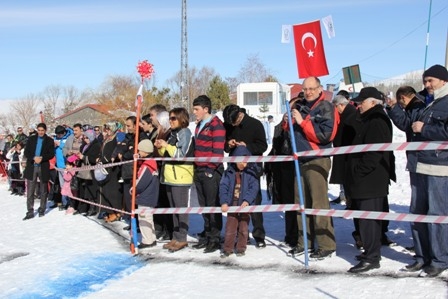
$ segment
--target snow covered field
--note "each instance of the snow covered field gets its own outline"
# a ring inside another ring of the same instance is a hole
[[[265,213],[265,227],[267,234],[267,248],[257,250],[254,245],[249,245],[245,257],[232,256],[226,259],[220,258],[218,252],[207,254],[189,247],[176,253],[168,253],[162,249],[162,243],[140,255],[134,256],[129,253],[129,234],[122,230],[123,222],[108,224],[93,217],[73,216],[57,210],[48,210],[45,217],[22,221],[26,211],[25,197],[10,196],[5,182],[0,187],[1,226],[0,259],[0,298],[227,298],[231,297],[260,298],[448,298],[448,270],[436,278],[419,278],[418,273],[410,274],[399,271],[404,265],[413,262],[412,253],[403,248],[412,245],[408,222],[390,222],[388,236],[399,245],[382,248],[381,268],[363,274],[355,275],[345,272],[357,262],[353,257],[360,253],[353,244],[351,233],[353,229],[352,220],[338,218],[334,219],[337,242],[337,253],[331,257],[320,261],[310,260],[310,273],[306,273],[303,255],[293,258],[286,255],[289,249],[282,244],[284,225],[283,213]],[[396,152],[398,182],[391,185],[390,211],[407,214],[410,191],[408,173],[404,171],[405,157],[403,152]],[[202,230],[202,218],[198,215],[191,215],[189,242],[196,242],[196,234]],[[337,198],[339,190],[338,186],[330,185],[329,199]],[[403,140],[404,135],[396,131],[395,140]],[[334,209],[344,209],[345,205],[333,205]],[[196,203],[192,193],[192,206]]]

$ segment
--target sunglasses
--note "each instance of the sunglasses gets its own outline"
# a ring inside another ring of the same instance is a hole
[[[171,121],[176,121],[177,119],[177,117],[173,116],[172,116],[168,119]]]

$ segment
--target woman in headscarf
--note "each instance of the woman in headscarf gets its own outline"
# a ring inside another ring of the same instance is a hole
[[[81,167],[86,166],[95,165],[99,156],[101,149],[101,143],[96,137],[92,130],[87,130],[84,134],[83,139],[83,143],[81,146],[80,151],[77,155],[81,162],[79,166]],[[77,175],[80,179],[80,185],[81,197],[94,203],[98,203],[97,198],[98,187],[97,183],[93,178],[93,170],[87,170],[85,171],[79,171]],[[82,202],[79,203],[78,210],[81,213],[85,213],[86,216],[93,216],[97,214],[98,209],[96,205],[88,205]]]
[[[171,240],[173,235],[173,219],[172,215],[168,214],[154,214],[154,221],[156,234],[156,238],[160,240]],[[171,132],[169,117],[169,112],[165,111],[159,111],[153,121],[153,123],[157,130],[154,137],[151,141],[162,140],[167,141],[170,136]],[[166,184],[160,184],[159,189],[159,197],[157,207],[160,208],[167,208],[171,207],[170,203],[167,196],[166,188]],[[154,157],[159,157],[161,156],[156,149],[153,154]],[[161,169],[162,165],[162,161],[158,161],[158,169]]]
[[[97,163],[100,162],[105,166],[108,174],[105,180],[99,181],[94,178],[97,182],[99,187],[99,203],[115,209],[113,210],[106,209],[105,214],[101,212],[98,218],[102,218],[107,222],[113,222],[121,219],[121,213],[116,210],[123,210],[123,201],[122,186],[119,182],[120,174],[120,167],[118,166],[107,167],[108,164],[118,161],[114,158],[114,154],[117,144],[117,136],[119,128],[121,128],[121,124],[114,122],[109,122],[104,126],[106,134],[102,144],[100,154]]]

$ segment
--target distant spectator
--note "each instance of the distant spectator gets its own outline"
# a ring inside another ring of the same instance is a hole
[[[25,145],[27,145],[26,144],[28,137],[23,131],[23,127],[19,126],[17,129],[17,134],[14,139],[15,143],[23,142],[21,143]]]
[[[28,138],[29,137],[33,135],[37,135],[36,126],[37,125],[33,124],[29,126],[28,134]]]
[[[115,210],[106,209],[106,214],[101,213],[98,217],[103,219],[107,222],[113,222],[121,219],[121,213],[116,211],[117,210],[121,211],[123,207],[123,193],[121,184],[118,182],[120,175],[120,166],[106,167],[108,174],[106,180],[98,182],[99,190],[99,203],[115,209]],[[113,154],[117,145],[117,134],[121,125],[116,122],[110,122],[105,125],[106,135],[101,148],[101,152],[98,161],[106,166],[113,162]]]
[[[27,220],[34,217],[34,191],[39,179],[41,193],[40,202],[40,206],[38,210],[39,218],[45,215],[47,201],[48,183],[50,176],[50,169],[49,160],[54,157],[54,142],[52,138],[46,135],[47,126],[43,123],[37,125],[38,135],[31,136],[26,145],[24,154],[26,161],[26,166],[24,176],[27,180],[27,214],[23,220]]]

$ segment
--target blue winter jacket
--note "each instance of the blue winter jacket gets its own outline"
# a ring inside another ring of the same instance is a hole
[[[255,163],[248,163],[245,169],[241,173],[241,186],[238,204],[239,207],[245,200],[249,205],[253,205],[260,188],[258,173],[260,173],[260,167]],[[234,193],[236,181],[236,174],[238,170],[235,163],[230,163],[228,168],[224,172],[220,182],[219,192],[220,204],[228,204],[230,207],[233,203]],[[233,152],[233,156],[249,156],[250,153],[245,146],[238,146]]]
[[[426,105],[423,101],[416,97],[415,96],[403,110],[399,105],[395,105],[392,109],[387,108],[387,113],[396,127],[406,133],[406,139],[408,142],[417,141],[421,141],[421,137],[419,133],[414,133],[412,129],[412,123],[418,120],[422,113]],[[410,172],[415,172],[417,164],[417,151],[407,151],[407,162],[406,169]]]
[[[422,140],[427,141],[448,141],[448,84],[445,84],[442,88],[435,90],[434,94],[435,100],[425,108],[419,120],[420,121],[424,122],[421,133]],[[429,175],[440,176],[448,176],[448,150],[424,150],[418,152],[416,172]]]
[[[158,176],[157,163],[153,160],[144,160],[138,171],[138,176],[136,184],[136,191],[137,201],[138,205],[150,207],[156,207],[158,202],[159,192],[159,180]]]
[[[67,127],[65,135],[61,138],[59,138],[55,137],[55,140],[60,142],[59,146],[55,147],[55,149],[56,167],[59,168],[65,169],[65,165],[66,159],[64,152],[64,148],[68,138],[70,136],[73,134],[73,131]]]

